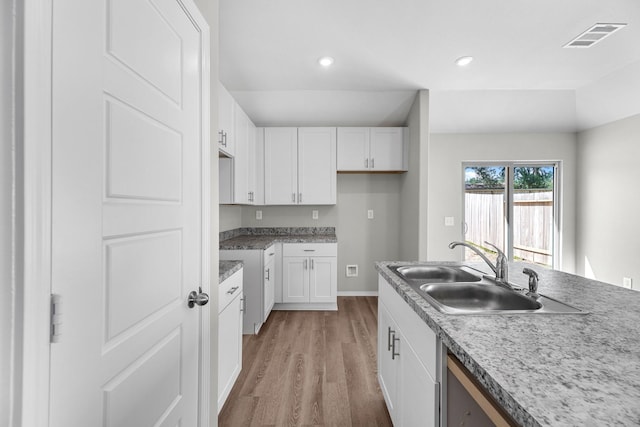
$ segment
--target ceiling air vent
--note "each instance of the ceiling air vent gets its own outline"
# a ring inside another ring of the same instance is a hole
[[[562,47],[567,48],[588,48],[603,40],[620,29],[626,26],[628,24],[601,23],[597,23]]]

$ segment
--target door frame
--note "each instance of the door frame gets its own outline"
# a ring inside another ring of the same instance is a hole
[[[18,297],[14,332],[19,343],[15,356],[18,380],[14,392],[17,423],[37,427],[49,427],[50,319],[52,219],[51,205],[52,195],[51,179],[52,175],[52,29],[53,10],[51,0],[25,0],[17,16],[23,18],[18,31],[23,37],[21,46],[17,46],[18,55],[22,54],[22,63],[17,59],[17,69],[21,68],[23,92],[17,91],[22,103],[22,172],[22,177],[18,177],[18,191],[23,197],[23,205],[17,207],[17,231],[23,247],[17,246],[14,254],[18,260],[18,267],[22,267],[22,292]],[[201,186],[201,229],[202,241],[201,278],[203,291],[211,293],[210,268],[210,45],[209,26],[193,0],[177,0],[201,34],[201,115],[200,120]],[[209,332],[211,304],[200,309],[198,420],[201,427],[209,426],[210,410],[210,336]]]

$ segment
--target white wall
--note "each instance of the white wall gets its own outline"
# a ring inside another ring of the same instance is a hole
[[[335,227],[338,241],[338,291],[377,291],[377,275],[374,268],[374,261],[395,260],[400,258],[400,198],[401,174],[338,174],[337,185],[337,204],[332,206],[242,206],[242,227]],[[346,264],[357,264],[359,268],[359,277],[347,278],[345,272]],[[233,220],[224,217],[229,214],[235,215],[235,209],[223,208],[221,212],[221,222],[228,224]],[[263,220],[255,220],[255,210],[263,210]],[[374,219],[368,221],[366,212],[370,209],[374,209]],[[319,220],[312,220],[312,210],[319,210]]]
[[[575,270],[574,247],[575,238],[576,144],[576,136],[572,133],[550,133],[548,134],[432,134],[430,138],[428,168],[428,224],[427,233],[428,247],[427,251],[429,260],[459,260],[463,251],[451,251],[447,246],[452,240],[462,240],[463,196],[463,182],[462,163],[469,161],[488,161],[492,160],[515,161],[561,161],[561,192],[562,196],[561,217],[563,230],[562,247],[562,270],[571,272]],[[455,220],[455,227],[444,227],[444,216],[452,216]]]
[[[427,255],[427,234],[426,230],[427,222],[427,167],[429,136],[429,114],[430,92],[422,89],[416,96],[407,120],[407,125],[410,137],[409,142],[409,171],[402,176],[400,203],[402,207],[400,213],[401,229],[400,227],[401,240],[400,255],[399,260],[409,261],[413,260],[426,259]]]
[[[13,151],[15,146],[13,117],[15,112],[13,98],[14,89],[13,74],[14,63],[12,54],[15,44],[13,11],[14,1],[3,1],[0,7],[0,94],[0,167],[0,353],[0,426],[10,426],[17,422],[14,418],[13,396],[17,395],[14,382],[15,378],[15,367],[13,363],[15,344],[13,337],[16,317],[15,308],[15,298],[16,284],[12,273],[13,265],[13,229],[12,212],[14,207],[12,193],[14,181]]]
[[[640,114],[585,131],[578,134],[578,193],[576,210],[578,214],[576,247],[577,257],[576,264],[578,273],[599,280],[620,285],[623,277],[632,278],[634,289],[640,289],[640,227],[638,222],[640,207],[638,166],[640,161]]]
[[[219,232],[231,230],[242,227],[242,206],[220,205],[219,211],[220,213]]]

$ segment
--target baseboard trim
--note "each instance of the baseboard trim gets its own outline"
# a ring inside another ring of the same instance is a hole
[[[282,310],[286,311],[290,310],[301,311],[338,311],[337,303],[275,303],[272,309],[278,311]]]
[[[338,291],[336,296],[378,296],[378,291]]]

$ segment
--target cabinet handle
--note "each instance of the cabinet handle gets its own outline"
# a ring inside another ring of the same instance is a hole
[[[308,261],[306,258],[303,263],[303,267],[306,271],[307,267],[307,263]]]
[[[388,351],[390,351],[392,347],[391,340],[391,335],[394,334],[395,336],[395,331],[392,330],[390,326],[388,328]]]
[[[311,264],[311,269],[314,269],[314,260],[312,259],[310,260]]]
[[[315,249],[304,249],[304,252],[315,252]]]
[[[241,312],[246,313],[246,297],[244,296],[242,296],[241,301],[241,306],[240,310]]]
[[[225,147],[227,147],[227,133],[225,132],[223,132],[222,139],[222,145]]]
[[[218,134],[220,135],[218,143],[224,146],[224,132],[223,130],[219,130]]]
[[[365,163],[364,161],[365,165],[365,168],[368,168],[368,158],[365,158]]]
[[[298,193],[298,203],[302,203],[302,193]]]
[[[371,167],[372,169],[376,166],[374,166],[374,160],[376,159],[372,158],[371,159]]]
[[[395,337],[395,331],[394,334],[392,342],[392,360],[395,360],[395,357],[400,355],[399,352],[396,352],[396,344],[397,340],[399,343],[400,339]]]
[[[266,280],[270,280],[270,269],[267,269],[266,272],[267,273]]]
[[[236,293],[234,292],[240,288],[237,286],[233,286],[235,287],[229,288],[231,289],[227,291],[227,294],[233,295],[231,294]]]
[[[292,193],[292,202],[295,203],[296,201],[296,197],[295,193]]]

